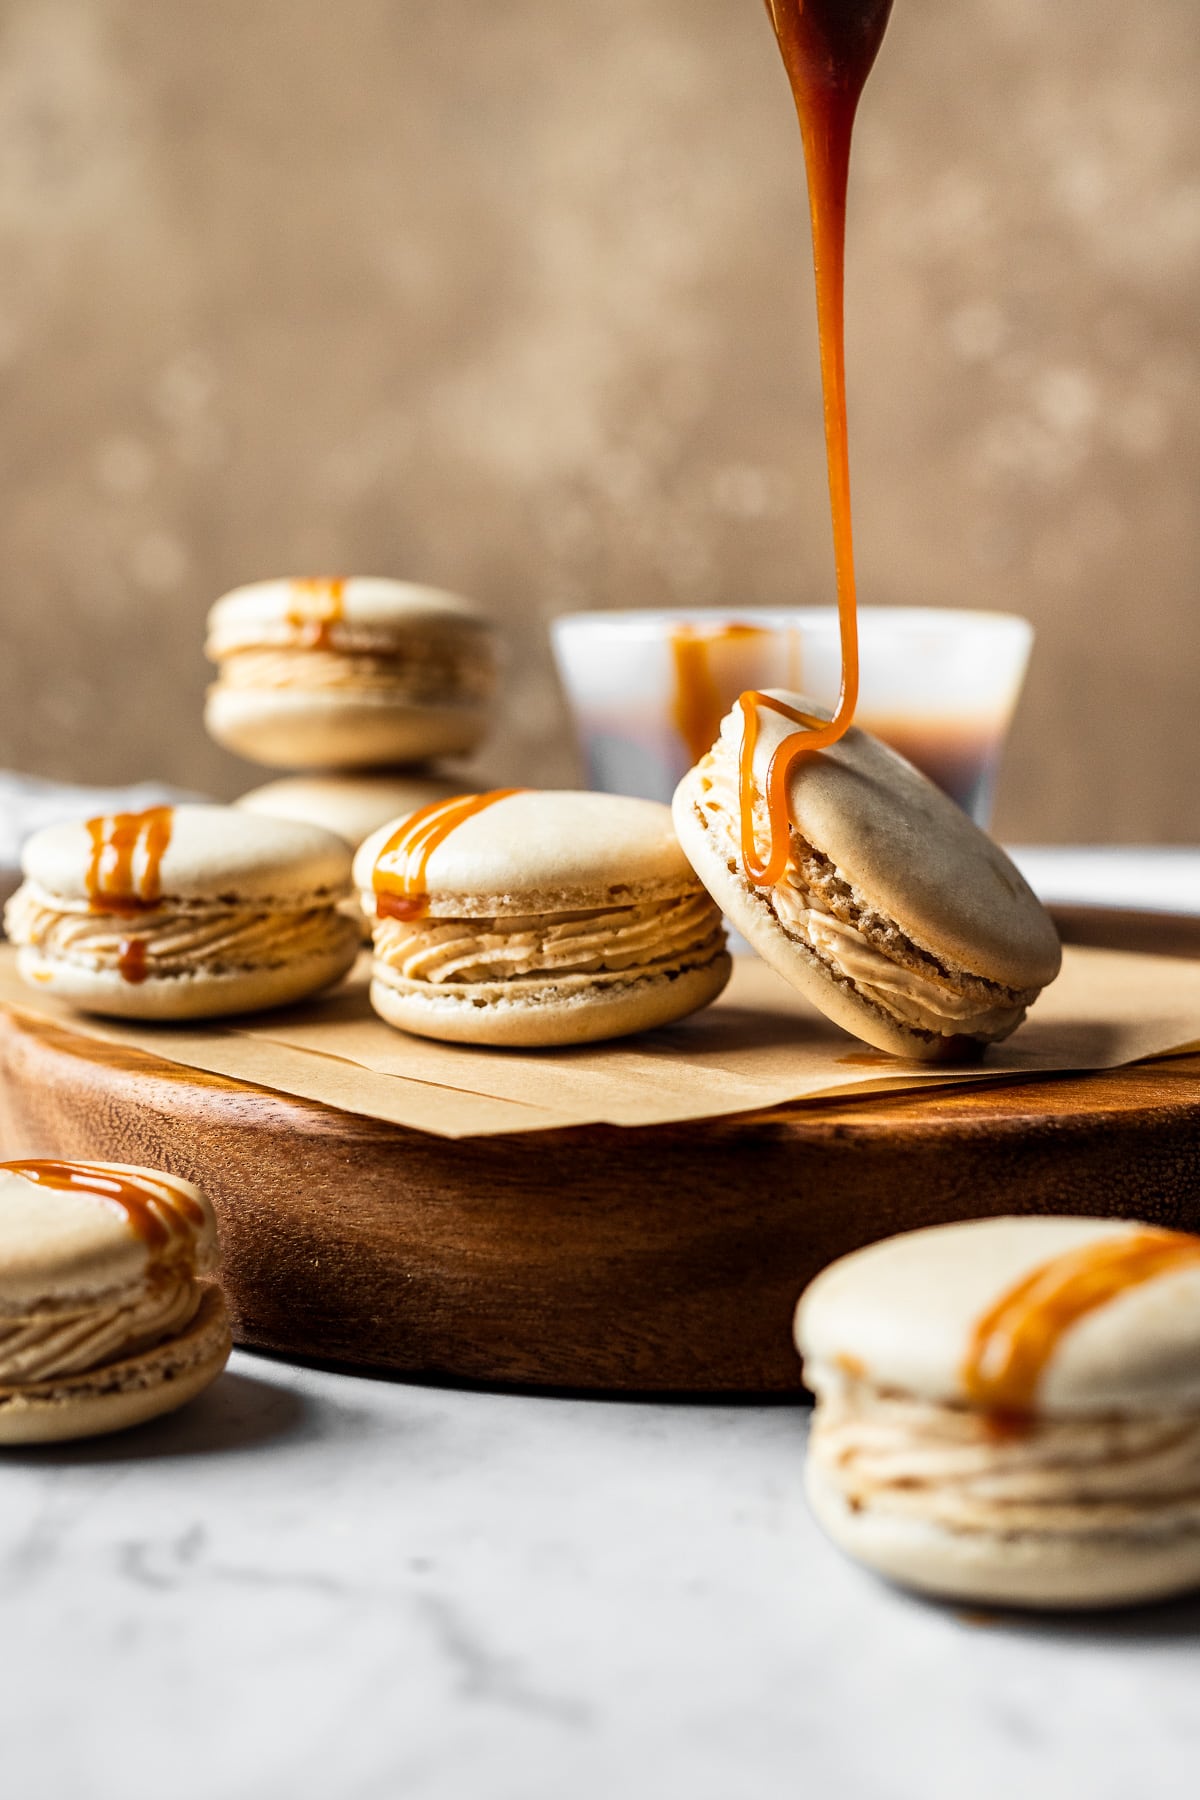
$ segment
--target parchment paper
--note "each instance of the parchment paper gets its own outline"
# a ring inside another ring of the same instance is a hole
[[[149,1025],[81,1015],[19,980],[11,947],[0,948],[0,1002],[94,1038],[149,1052],[166,1060],[451,1139],[597,1123],[629,1127],[717,1117],[807,1100],[825,1101],[959,1083],[1020,1080],[1039,1073],[1096,1070],[1200,1048],[1200,961],[1068,947],[1062,974],[1037,1002],[1023,1028],[978,1064],[934,1069],[877,1054],[831,1026],[755,957],[738,958],[731,984],[717,1004],[674,1027],[596,1046],[554,1051],[485,1050],[440,1044],[397,1033],[371,1013],[366,994],[367,959],[349,981],[326,998],[269,1013],[199,1025]]]

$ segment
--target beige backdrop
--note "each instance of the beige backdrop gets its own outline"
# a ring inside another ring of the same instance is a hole
[[[795,124],[760,0],[4,0],[0,7],[0,572],[0,763],[99,781],[154,773],[230,795],[250,774],[207,743],[199,723],[205,606],[228,584],[273,572],[411,573],[481,596],[503,614],[514,645],[505,719],[487,775],[567,782],[575,771],[545,646],[545,619],[577,605],[813,602],[831,591],[807,244]],[[1020,838],[1197,839],[1200,493],[1200,45],[1195,0],[901,0],[863,109],[852,203],[849,319],[857,518],[864,599],[1017,608],[1037,622],[1040,644],[1007,769],[999,826]]]

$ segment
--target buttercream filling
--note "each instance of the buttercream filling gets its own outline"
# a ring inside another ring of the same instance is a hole
[[[808,1447],[815,1466],[852,1509],[900,1516],[958,1532],[1101,1534],[1114,1531],[1200,1529],[1200,1414],[1157,1413],[1135,1417],[1035,1418],[1013,1428],[972,1409],[920,1401],[832,1371],[806,1367],[806,1378],[819,1396]]]
[[[131,1301],[39,1310],[13,1320],[0,1318],[0,1388],[12,1388],[89,1371],[138,1352],[181,1332],[197,1313],[203,1290],[190,1275],[176,1274],[161,1277],[148,1292]]]
[[[36,948],[42,955],[93,969],[119,972],[133,939],[144,944],[145,972],[152,976],[184,975],[202,967],[205,971],[270,967],[338,951],[347,938],[348,918],[332,903],[289,911],[202,903],[171,905],[126,916],[54,906],[27,882],[13,895],[5,911],[5,929],[15,945]]]
[[[547,916],[460,920],[427,917],[414,921],[377,919],[374,936],[377,975],[440,986],[543,977],[590,984],[626,980],[653,973],[665,973],[711,961],[725,946],[719,910],[705,893],[696,893],[617,908],[587,910]]]
[[[934,972],[932,960],[925,952],[914,952],[920,970],[895,960],[850,922],[837,916],[806,878],[793,853],[778,884],[761,891],[785,934],[814,955],[826,968],[884,1014],[913,1029],[935,1036],[976,1036],[993,1040],[1009,1034],[1021,1021],[1032,994],[1016,992],[976,976]],[[736,748],[722,738],[698,766],[700,796],[697,803],[729,862],[740,864],[740,804]],[[760,802],[756,803],[754,821],[757,852],[764,855],[768,839],[766,813]],[[848,890],[850,879],[836,870],[836,880]]]
[[[493,664],[483,647],[473,642],[443,643],[414,641],[411,646],[383,651],[352,651],[297,645],[239,648],[220,657],[219,686],[232,689],[355,690],[421,703],[435,701],[458,702],[487,699],[493,688]]]

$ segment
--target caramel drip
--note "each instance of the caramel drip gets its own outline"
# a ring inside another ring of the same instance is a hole
[[[971,1404],[998,1417],[1018,1418],[1031,1412],[1041,1378],[1064,1335],[1081,1319],[1135,1286],[1200,1262],[1200,1236],[1151,1228],[1127,1237],[1100,1241],[1047,1262],[1011,1288],[976,1322],[962,1371],[963,1385]]]
[[[287,622],[303,632],[304,647],[325,650],[331,648],[332,628],[341,622],[344,616],[346,578],[321,577],[317,578],[294,579],[290,584],[292,603],[286,614]]]
[[[206,1214],[196,1201],[165,1174],[156,1178],[169,1191],[169,1200],[140,1182],[135,1175],[90,1163],[54,1160],[0,1162],[0,1171],[10,1172],[48,1188],[85,1194],[119,1212],[146,1247],[152,1261],[161,1261],[175,1244],[182,1226],[190,1242],[188,1228],[203,1229]]]
[[[428,906],[427,871],[432,854],[462,824],[498,802],[524,790],[502,789],[479,794],[468,794],[430,803],[410,816],[387,841],[375,862],[372,879],[377,916],[402,920],[421,918]]]
[[[85,879],[90,911],[99,913],[134,914],[156,906],[160,899],[161,862],[172,836],[173,808],[161,805],[139,813],[124,813],[94,818],[86,823],[92,849]],[[143,859],[140,880],[134,866],[139,850]]]
[[[721,720],[735,696],[724,689],[713,667],[713,651],[719,647],[768,635],[762,627],[747,623],[732,622],[704,629],[687,624],[677,627],[671,636],[670,646],[674,670],[674,690],[670,715],[693,764],[710,749],[718,736]]]
[[[118,960],[118,969],[122,978],[130,984],[139,985],[147,979],[147,948],[146,939],[139,937],[131,937],[122,940],[119,947]]]
[[[832,720],[810,719],[755,690],[740,696],[744,727],[740,764],[741,855],[746,877],[757,885],[774,885],[783,875],[788,853],[787,780],[798,756],[827,748],[840,739],[853,722],[859,687],[857,611],[851,516],[844,349],[844,248],[850,144],[857,106],[886,29],[893,0],[765,0],[793,91],[804,145],[811,220],[826,442],[841,649],[841,690]],[[753,816],[755,789],[753,763],[759,706],[779,711],[803,727],[783,740],[773,754],[767,776],[768,841],[765,862],[758,859]]]

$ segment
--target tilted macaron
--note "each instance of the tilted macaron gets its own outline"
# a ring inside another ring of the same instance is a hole
[[[414,812],[432,802],[461,794],[464,783],[418,771],[386,773],[353,773],[342,775],[300,775],[281,778],[251,790],[233,802],[239,808],[256,814],[314,824],[337,834],[353,849],[384,824]]]
[[[25,880],[6,908],[4,925],[19,948],[18,969],[25,979],[87,1011],[153,1019],[184,1019],[262,1009],[311,995],[343,977],[355,960],[361,933],[354,916],[338,908],[350,897],[350,850],[340,839],[316,826],[259,817],[231,808],[186,805],[50,827],[27,840],[22,859]]]
[[[365,911],[375,919],[372,1003],[384,1020],[410,1033],[468,1043],[526,1046],[572,1044],[617,1036],[676,1021],[717,997],[731,969],[719,912],[694,875],[675,838],[668,809],[654,802],[591,793],[504,791],[444,803],[373,835],[356,854],[355,877]]]
[[[222,745],[266,766],[288,769],[351,768],[391,765],[472,751],[484,734],[495,677],[495,647],[488,617],[472,603],[442,591],[390,579],[360,578],[269,581],[238,588],[216,603],[209,615],[206,653],[218,666],[218,679],[208,692],[205,717],[209,733]]]
[[[682,780],[674,798],[675,827],[693,866],[719,905],[763,959],[839,1026],[882,1051],[922,1060],[962,1056],[1012,1033],[1039,992],[1058,973],[1062,953],[1052,921],[1012,862],[939,788],[879,740],[854,727],[833,748],[797,759],[787,785],[789,853],[781,879],[768,886],[755,885],[745,873],[741,856],[739,767],[744,715],[737,707],[723,721],[717,744]],[[768,826],[764,796],[771,755],[797,728],[791,720],[760,704],[754,758],[754,830],[761,857]],[[796,694],[777,693],[776,698],[818,718],[829,714]]]
[[[209,1279],[217,1261],[217,1231],[211,1208],[197,1188],[175,1176],[131,1165],[33,1160],[0,1164],[0,1445],[29,1444],[105,1433],[140,1423],[174,1410],[203,1390],[222,1371],[231,1350],[230,1324],[222,1296]]]
[[[815,1514],[837,1545],[882,1574],[937,1596],[1034,1607],[1098,1607],[1154,1599],[1200,1585],[1200,1238],[1141,1225],[1067,1217],[991,1219],[904,1234],[852,1254],[824,1271],[802,1296],[795,1323],[806,1381],[818,1397],[809,1443],[806,1485]]]

